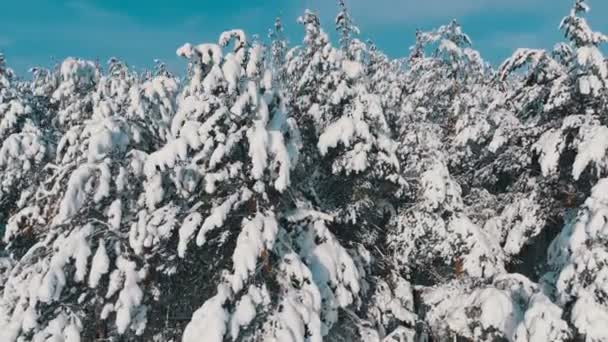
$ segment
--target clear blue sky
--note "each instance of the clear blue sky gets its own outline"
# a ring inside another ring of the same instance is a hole
[[[150,66],[155,58],[166,61],[173,71],[181,73],[186,65],[175,56],[175,49],[185,42],[199,43],[214,41],[223,30],[243,27],[250,35],[256,33],[264,37],[277,15],[282,17],[292,44],[300,44],[303,29],[295,21],[305,7],[319,11],[326,30],[334,33],[332,21],[336,12],[336,0],[104,0],[5,0],[0,8],[0,51],[5,53],[10,65],[22,76],[29,67],[37,65],[49,66],[68,56],[105,60],[112,56],[119,57],[138,69]],[[562,38],[557,26],[572,4],[571,0],[346,0],[364,38],[373,40],[392,57],[406,56],[416,28],[429,29],[445,23],[454,18],[458,19],[472,38],[475,46],[485,58],[495,64],[509,56],[516,47],[549,48]],[[589,0],[592,10],[588,18],[593,29],[608,33],[608,0]]]

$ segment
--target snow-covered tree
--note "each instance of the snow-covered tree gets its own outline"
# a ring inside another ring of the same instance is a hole
[[[307,9],[297,22],[305,28],[302,45],[291,47],[279,18],[265,42],[238,29],[222,33],[217,42],[181,46],[176,52],[189,63],[181,78],[157,60],[152,70],[137,73],[115,57],[104,67],[97,63],[69,57],[53,69],[33,68],[31,78],[18,78],[0,54],[0,230],[4,231],[0,261],[0,340],[5,341],[296,341],[364,342],[465,341],[605,341],[608,337],[602,324],[608,319],[606,282],[608,135],[608,64],[601,51],[607,36],[592,30],[583,15],[590,9],[585,0],[578,0],[559,26],[566,39],[551,51],[520,48],[495,70],[485,61],[456,21],[427,32],[418,31],[409,57],[394,59],[362,37],[344,0],[335,19],[336,42],[324,31],[318,14]]]
[[[585,1],[576,1],[569,16],[564,18],[560,26],[570,43],[566,46],[571,52],[571,57],[564,59],[568,72],[551,81],[551,90],[545,105],[544,125],[540,127],[542,134],[535,147],[540,156],[539,160],[543,174],[549,176],[560,174],[570,174],[574,180],[582,180],[588,182],[584,186],[588,194],[593,182],[605,173],[605,156],[608,146],[605,137],[606,123],[605,114],[607,103],[606,96],[607,92],[608,66],[599,48],[600,44],[608,41],[605,35],[592,31],[584,18],[579,15],[589,10]],[[565,162],[564,158],[575,158],[561,167],[560,163]]]
[[[346,5],[345,0],[338,0],[339,11],[337,15],[335,20],[336,28],[340,35],[340,45],[343,50],[349,50],[353,41],[353,36],[359,34],[360,32],[357,26],[355,26],[354,22],[348,10]]]
[[[583,15],[591,9],[584,0],[576,0],[570,14],[562,19],[560,26],[568,40],[568,45],[558,46],[560,50],[567,51],[565,61],[569,69],[568,76],[557,80],[553,86],[546,110],[551,111],[558,111],[562,110],[583,113],[590,109],[589,105],[597,101],[593,107],[606,107],[608,68],[600,49],[600,44],[608,42],[608,37],[601,33],[592,31]]]
[[[563,310],[551,301],[538,286],[525,277],[517,274],[506,274],[495,277],[491,284],[487,285],[457,281],[442,286],[425,289],[421,295],[428,310],[426,319],[431,328],[430,337],[440,340],[448,340],[458,337],[478,341],[493,341],[500,340],[521,342],[552,341],[569,341],[572,336],[568,325],[562,318]]]
[[[415,102],[415,108],[420,107],[424,108],[432,120],[442,125],[446,131],[450,130],[454,124],[455,115],[451,115],[449,108],[453,106],[456,99],[463,93],[467,92],[467,87],[481,82],[486,71],[486,64],[481,58],[479,53],[471,48],[472,42],[468,35],[464,33],[458,22],[454,20],[447,25],[442,26],[436,30],[425,32],[419,31],[416,36],[416,43],[409,58],[408,83],[408,93],[412,93],[412,98]]]
[[[14,79],[12,70],[6,67],[4,59],[0,54],[0,221],[4,226],[12,215],[21,208],[27,205],[28,199],[36,190],[37,181],[45,179],[44,166],[49,162],[53,147],[51,131],[48,126],[48,115],[44,112],[47,108],[40,108],[31,93],[24,91],[24,87],[18,87],[18,81]],[[26,250],[31,244],[31,230],[27,230],[20,243]]]
[[[129,85],[125,83],[125,73],[115,73],[117,65],[112,61],[109,74],[98,79],[90,77],[98,74],[92,63],[69,59],[60,66],[60,82],[52,97],[60,103],[58,115],[72,113],[57,122],[61,135],[56,148],[55,163],[49,163],[46,167],[49,177],[41,180],[25,200],[19,202],[19,211],[9,219],[4,237],[11,250],[21,235],[29,235],[33,242],[27,252],[20,255],[19,266],[14,268],[5,285],[1,311],[4,339],[30,338],[37,340],[52,338],[105,338],[114,331],[122,334],[129,328],[140,335],[146,322],[146,307],[142,306],[143,294],[138,285],[147,275],[147,267],[139,260],[134,259],[125,229],[136,216],[138,193],[142,192],[142,181],[135,181],[141,174],[141,151],[149,147],[140,126],[126,119],[121,107],[129,93]],[[113,328],[108,331],[109,325],[103,322],[112,313]],[[90,114],[73,111],[90,107]],[[126,67],[119,68],[126,73]]]
[[[604,275],[608,272],[608,261],[607,236],[608,224],[606,210],[608,203],[607,191],[608,179],[604,178],[599,181],[592,190],[591,195],[585,202],[578,212],[572,210],[568,212],[565,226],[559,235],[553,242],[548,251],[548,260],[551,270],[545,275],[545,279],[555,291],[557,302],[560,306],[566,309],[566,316],[580,338],[586,341],[601,341],[608,338],[608,334],[603,323],[608,317],[608,310],[606,303],[608,278]]]

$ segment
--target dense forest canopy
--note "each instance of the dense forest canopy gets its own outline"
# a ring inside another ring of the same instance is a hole
[[[296,21],[303,28],[303,44],[293,47],[287,42],[279,19],[265,40],[251,39],[241,30],[224,31],[217,43],[185,44],[176,50],[189,64],[185,78],[171,74],[161,61],[149,72],[137,73],[115,57],[105,65],[75,58],[66,59],[54,69],[33,68],[29,80],[17,77],[0,54],[0,225],[5,226],[0,272],[0,341],[181,341],[185,342],[260,341],[294,342],[345,341],[386,342],[441,341],[608,341],[608,63],[601,50],[608,37],[592,30],[584,15],[590,9],[585,0],[577,0],[559,25],[565,39],[551,51],[520,48],[496,69],[486,63],[456,20],[429,32],[416,31],[416,42],[407,58],[391,59],[371,42],[363,41],[343,1],[334,24],[340,40],[332,43],[315,12],[307,11]]]

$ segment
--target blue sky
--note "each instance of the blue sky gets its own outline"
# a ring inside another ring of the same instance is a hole
[[[332,21],[336,12],[335,0],[97,0],[6,0],[2,5],[0,12],[0,51],[5,54],[10,65],[23,77],[29,67],[37,65],[50,66],[68,56],[105,60],[114,55],[138,69],[151,66],[155,57],[165,61],[174,72],[182,73],[186,64],[175,56],[176,48],[186,42],[198,43],[214,41],[223,30],[242,27],[249,33],[265,37],[276,16],[282,16],[291,44],[299,44],[302,38],[302,29],[295,21],[304,8],[311,8],[320,12],[325,29],[333,33]],[[365,40],[372,39],[392,57],[406,56],[413,41],[415,28],[430,29],[445,23],[454,18],[458,19],[484,57],[495,64],[509,56],[516,47],[549,48],[562,38],[557,26],[561,18],[568,13],[573,0],[346,0]],[[589,0],[592,10],[589,17],[592,28],[608,34],[608,0]]]

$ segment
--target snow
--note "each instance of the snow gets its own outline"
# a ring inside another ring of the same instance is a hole
[[[97,287],[102,276],[108,273],[110,265],[110,261],[107,254],[104,241],[100,239],[98,247],[92,260],[91,269],[89,276],[88,284],[90,288],[95,288]]]
[[[224,31],[220,36],[218,44],[223,47],[227,46],[230,41],[234,39],[235,43],[234,49],[236,50],[247,43],[246,35],[244,31],[239,29],[233,29],[235,30]]]
[[[241,75],[243,71],[239,62],[233,54],[228,54],[225,58],[225,60],[222,66],[222,70],[224,78],[228,83],[228,89],[229,93],[233,93],[236,91],[238,84],[238,80]]]
[[[592,294],[588,292],[584,292],[580,294],[578,299],[572,309],[572,321],[574,325],[581,334],[585,335],[586,341],[595,342],[608,340],[608,332],[606,328],[606,323],[608,319],[608,310],[605,305],[600,304],[594,299]]]
[[[7,103],[0,103],[0,138],[5,138],[10,131],[15,128],[18,123],[19,117],[26,116],[31,112],[31,108],[25,106],[20,102],[16,100],[11,100]]]
[[[2,145],[0,148],[0,166],[7,166],[13,163],[14,160],[21,160],[25,161],[30,160],[36,161],[41,159],[46,153],[42,140],[39,134],[33,133],[24,133],[20,134],[13,134],[3,141]],[[27,165],[25,162],[23,165]]]
[[[303,208],[297,208],[292,211],[287,213],[286,219],[292,222],[298,222],[303,220],[307,218],[310,218],[314,220],[322,220],[328,222],[334,221],[334,217],[328,214],[311,209]]]
[[[349,147],[355,135],[356,131],[355,125],[352,119],[348,117],[343,117],[329,126],[319,138],[318,147],[322,155],[327,154],[329,150],[337,147],[338,143],[343,143],[347,147]]]
[[[440,42],[439,51],[445,52],[460,57],[462,54],[462,50],[452,41],[445,39]]]
[[[203,219],[202,214],[195,212],[189,215],[185,218],[183,223],[179,231],[179,235],[178,254],[180,258],[184,258],[186,251],[188,243],[192,238],[192,237],[197,230]]]
[[[246,192],[242,194],[235,193],[219,206],[213,208],[210,215],[205,219],[197,235],[196,242],[197,246],[203,246],[206,242],[206,234],[212,230],[222,226],[227,218],[231,210],[242,203],[246,201],[250,198],[251,194],[252,193]],[[184,235],[184,241],[190,237]]]
[[[133,222],[129,231],[128,240],[129,242],[129,246],[133,249],[135,253],[140,255],[143,253],[144,247],[148,233],[147,228],[147,222],[148,216],[146,212],[142,210],[138,213],[138,217],[137,221]]]
[[[525,313],[523,321],[521,321],[518,327],[513,340],[516,342],[541,342],[549,340],[554,341],[566,341],[570,339],[570,336],[568,324],[562,320],[563,313],[561,308],[551,302],[549,298],[543,294],[538,293],[531,296],[528,304],[528,308]]]
[[[518,69],[529,63],[531,69],[535,69],[542,60],[546,58],[546,51],[542,50],[534,49],[523,48],[519,48],[514,52],[513,56],[508,59],[499,67],[499,71],[500,79],[504,81],[507,79],[509,74]]]
[[[74,278],[76,282],[83,282],[85,278],[88,271],[88,259],[91,254],[91,250],[87,238],[93,231],[93,226],[89,224],[81,229],[78,233],[71,233],[76,235],[73,242],[76,246],[74,246],[75,251],[74,252],[73,257],[75,260],[75,265],[76,269]]]
[[[223,86],[226,81],[222,70],[219,65],[214,65],[208,75],[203,79],[202,85],[205,90],[210,93],[218,89]]]
[[[476,122],[467,122],[471,119],[466,117],[466,115],[460,115],[465,117],[460,119],[456,122],[456,129],[458,133],[454,140],[456,144],[460,144],[462,146],[466,146],[466,144],[470,142],[474,142],[481,137],[485,136],[491,129],[490,125],[487,121],[483,120],[479,120]],[[498,137],[499,140],[494,142],[495,145],[500,144],[500,137]],[[493,146],[489,146],[490,149],[497,148]]]
[[[480,317],[480,322],[483,328],[495,328],[506,333],[507,335],[511,335],[515,327],[515,320],[519,318],[520,313],[516,311],[510,298],[505,294],[497,290],[489,288],[482,290],[474,295],[470,300],[470,305],[474,307],[479,307],[482,313]]]
[[[184,44],[184,45],[177,49],[176,54],[182,57],[191,58],[196,55],[199,56],[200,60],[203,64],[219,64],[223,56],[222,52],[221,47],[215,44],[201,44],[197,46],[193,46],[189,43]]]
[[[591,195],[579,211],[578,215],[567,217],[566,226],[549,248],[549,262],[558,272],[557,277],[548,278],[554,283],[559,303],[564,306],[572,303],[571,322],[579,332],[586,335],[587,341],[601,341],[607,338],[605,328],[602,323],[608,316],[608,311],[602,303],[604,301],[597,295],[605,291],[608,278],[608,269],[605,265],[608,260],[608,251],[602,241],[606,235],[606,215],[608,180],[602,178],[592,190]]]
[[[131,323],[133,318],[137,315],[140,304],[141,305],[143,298],[143,292],[138,284],[141,279],[139,274],[136,270],[136,266],[135,262],[129,261],[119,257],[116,262],[116,266],[124,273],[124,287],[119,293],[118,299],[114,306],[116,313],[116,327],[119,334],[124,334]]]
[[[299,20],[305,35],[301,46],[291,48],[278,19],[269,42],[255,36],[250,41],[241,29],[224,32],[215,43],[183,44],[175,53],[187,59],[187,71],[174,75],[158,60],[152,70],[139,72],[114,57],[106,65],[69,57],[53,69],[35,68],[31,78],[14,75],[0,54],[0,228],[5,230],[0,268],[0,341],[75,341],[91,338],[100,323],[110,339],[137,340],[320,342],[327,339],[373,342],[413,341],[418,339],[527,342],[584,340],[607,341],[608,241],[608,129],[605,118],[608,67],[602,52],[607,36],[593,31],[585,18],[586,0],[577,0],[570,14],[561,23],[566,38],[551,51],[520,49],[497,70],[484,61],[456,20],[430,32],[418,32],[409,58],[392,59],[371,43],[361,41],[343,1],[336,25],[341,44],[332,43],[317,14],[307,10]],[[556,236],[547,250],[546,238]],[[191,318],[187,325],[171,323]]]
[[[119,230],[121,224],[122,214],[122,201],[119,199],[115,199],[110,205],[107,212],[108,222],[109,225],[112,230]]]
[[[298,304],[285,299],[282,304],[283,306],[283,312],[281,312],[281,325],[280,330],[277,331],[275,337],[269,340],[275,342],[281,341],[298,342],[305,342],[303,336],[306,336],[311,322],[307,322],[303,320],[305,312],[301,312],[302,310],[300,306],[295,306]],[[320,334],[316,333],[319,326],[315,326],[310,333],[309,341],[314,342],[318,342],[322,341]],[[317,325],[319,322],[313,322]]]
[[[70,177],[65,194],[60,204],[59,212],[55,218],[53,223],[58,224],[75,214],[80,210],[85,203],[87,194],[86,186],[90,181],[93,176],[93,173],[95,169],[93,166],[85,164],[74,171]]]
[[[255,43],[250,52],[249,60],[246,67],[246,72],[247,76],[251,78],[255,77],[259,75],[259,67],[262,61],[264,50],[263,46],[261,44]],[[266,82],[267,89],[268,88],[272,87]],[[272,76],[269,72],[266,76]]]
[[[154,175],[149,180],[146,185],[146,204],[149,209],[153,210],[156,206],[162,202],[165,192],[163,187],[162,176],[160,175]]]
[[[541,170],[544,176],[548,176],[555,173],[557,170],[559,159],[565,147],[565,142],[562,137],[562,133],[556,130],[552,130],[543,134],[539,140],[534,146],[535,150],[540,153],[539,161],[541,166]]]
[[[348,78],[352,80],[355,80],[362,76],[364,72],[363,66],[361,63],[353,61],[345,60],[343,61],[342,62],[342,66],[343,70]]]
[[[230,320],[230,334],[235,342],[239,336],[239,330],[243,327],[247,326],[254,320],[256,313],[256,307],[262,305],[268,305],[270,301],[269,294],[265,287],[260,288],[255,286],[250,286],[248,289],[247,294],[242,297],[236,305],[233,315]]]
[[[120,269],[116,269],[110,273],[110,277],[107,292],[105,296],[106,300],[112,297],[120,290],[122,285],[123,285],[124,279],[124,274]],[[113,306],[111,310],[114,310]]]
[[[36,207],[25,207],[9,219],[5,227],[5,231],[4,233],[3,240],[6,244],[20,232],[20,223],[26,218],[30,218],[32,223],[42,224],[46,223],[42,216],[40,214],[40,209]]]
[[[247,132],[249,143],[249,154],[252,164],[251,172],[254,179],[260,179],[266,169],[268,157],[267,152],[268,141],[269,139],[265,126],[268,119],[268,111],[261,111],[262,115],[259,120],[255,120],[255,126]],[[260,105],[265,107],[265,103]]]
[[[395,298],[391,300],[390,307],[391,307],[391,311],[395,316],[398,319],[403,322],[406,322],[411,324],[415,322],[415,315],[411,312],[414,308],[414,300],[413,291],[412,287],[410,283],[404,279],[399,277],[396,282],[394,293]]]
[[[238,337],[240,326],[247,326],[255,317],[256,312],[255,308],[255,304],[252,299],[251,295],[244,295],[238,303],[236,307],[234,316],[231,320],[231,335],[235,341]]]
[[[424,205],[432,210],[436,209],[441,205],[448,204],[446,205],[451,206],[450,201],[455,199],[456,203],[453,205],[460,206],[459,201],[461,190],[457,183],[454,182],[450,179],[449,172],[446,166],[442,164],[436,164],[422,174],[420,180],[423,192],[422,195]]]
[[[205,302],[199,309],[195,311],[190,322],[186,327],[182,339],[183,342],[197,342],[202,340],[210,342],[224,342],[224,336],[228,330],[227,326],[230,316],[226,309],[224,308],[224,304],[227,300],[230,293],[230,289],[223,285],[219,285],[217,294]]]
[[[417,318],[414,312],[414,303],[413,290],[411,284],[404,279],[398,276],[392,276],[386,281],[382,280],[377,283],[372,299],[373,303],[370,305],[374,307],[374,319],[385,328],[393,330],[391,333],[387,332],[387,337],[383,340],[390,341],[393,336],[399,342],[399,337],[404,335],[409,336],[414,333],[412,329],[405,328],[404,325],[411,326],[415,324]],[[379,336],[368,337],[370,341],[381,341]],[[394,285],[389,285],[388,280]],[[409,337],[404,340],[410,341]],[[367,333],[374,335],[371,331]],[[397,329],[393,328],[398,324]]]
[[[606,79],[608,76],[608,67],[605,62],[601,51],[595,46],[584,46],[577,49],[577,61],[580,66],[590,67],[594,67],[598,68],[598,74],[602,79]],[[594,87],[594,90],[600,90]],[[586,93],[580,92],[584,94]]]
[[[64,60],[60,67],[61,82],[59,86],[52,95],[53,98],[57,100],[68,96],[73,91],[81,87],[86,87],[92,85],[98,77],[97,71],[93,62],[76,59],[69,57]]]
[[[381,341],[383,342],[414,342],[416,334],[414,330],[403,327],[399,327],[396,329],[388,335]]]
[[[466,217],[458,215],[448,224],[448,229],[461,238],[467,252],[462,258],[463,268],[466,273],[471,276],[481,278],[491,277],[504,272],[504,257],[498,243],[486,232],[472,222]]]
[[[536,236],[540,233],[545,224],[543,220],[538,217],[542,217],[541,212],[541,208],[538,204],[538,199],[536,194],[532,194],[532,196],[522,199],[506,207],[501,214],[501,223],[507,232],[503,248],[506,253],[510,255],[515,255],[519,253],[527,240]]]
[[[80,328],[73,324],[69,324],[64,330],[64,341],[67,342],[79,342],[81,341],[80,334]]]
[[[23,319],[21,329],[26,332],[29,332],[35,329],[38,325],[37,321],[38,317],[36,310],[30,307],[25,313],[23,317]]]
[[[286,294],[281,298],[280,304],[284,309],[274,314],[274,318],[279,326],[276,329],[271,335],[266,337],[266,340],[280,342],[284,341],[291,342],[297,342],[304,341],[304,337],[303,332],[308,331],[310,341],[318,342],[322,341],[321,304],[321,295],[319,289],[315,283],[311,281],[313,277],[309,268],[303,264],[298,255],[292,252],[286,252],[278,266],[283,275],[278,280],[287,290]]]
[[[252,220],[244,219],[242,225],[242,230],[237,239],[237,244],[232,257],[233,265],[233,271],[231,283],[232,289],[235,293],[240,291],[246,283],[247,279],[255,273],[258,258],[264,253],[272,250],[275,242],[278,231],[278,224],[274,216],[270,215],[266,216],[259,213]]]
[[[283,134],[277,131],[271,131],[269,134],[269,149],[275,158],[274,163],[279,165],[278,170],[278,175],[274,183],[274,187],[280,192],[284,192],[290,185],[290,177],[291,169],[294,163],[291,161],[293,160],[292,155],[294,152],[291,153],[285,145]]]
[[[111,185],[112,179],[111,171],[107,162],[105,162],[97,166],[99,173],[97,189],[95,191],[93,195],[93,199],[94,203],[99,203],[104,199],[110,196]]]
[[[113,303],[109,303],[105,305],[104,306],[100,314],[100,318],[103,320],[106,320],[110,314],[110,313],[114,311],[114,307]]]
[[[129,137],[122,129],[120,121],[110,119],[101,122],[89,124],[83,131],[82,136],[90,136],[88,147],[88,162],[93,163],[97,162],[105,158],[110,153],[114,151],[124,151],[129,142]]]
[[[480,288],[471,292],[458,287],[455,283],[427,290],[423,295],[425,302],[434,304],[433,309],[429,312],[431,324],[455,332],[461,336],[476,340],[493,340],[485,334],[494,334],[507,340],[521,342],[535,342],[546,341],[548,337],[553,341],[567,341],[571,338],[568,326],[562,319],[562,310],[551,302],[549,298],[539,291],[538,285],[534,284],[524,276],[513,274],[499,276],[494,281],[492,285]]]
[[[32,290],[36,291],[36,295],[41,302],[48,303],[59,300],[67,281],[64,268],[72,258],[75,262],[75,269],[74,279],[77,283],[83,281],[88,271],[88,258],[91,253],[87,238],[92,232],[93,227],[90,224],[81,229],[73,231],[66,237],[60,237],[53,243],[56,253],[51,257],[49,268],[38,287]]]
[[[498,129],[495,133],[488,147],[489,151],[493,153],[496,153],[499,149],[502,146],[506,143],[507,143],[508,139],[504,132],[502,130]]]
[[[311,271],[315,283],[319,285],[319,289],[322,297],[330,306],[324,310],[329,310],[322,325],[322,332],[325,336],[337,319],[337,313],[334,311],[339,307],[346,307],[354,303],[355,297],[360,290],[359,276],[359,272],[353,260],[346,250],[339,243],[327,228],[323,221],[316,221],[312,226],[309,232],[298,241],[301,249],[301,254]],[[317,245],[315,235],[322,242]]]
[[[608,151],[608,127],[604,126],[594,126],[590,127],[582,127],[579,136],[580,141],[577,145],[577,155],[572,167],[572,174],[574,179],[578,180],[585,169],[591,162],[595,163],[597,169],[608,167],[605,160],[606,154]]]
[[[180,160],[186,159],[188,147],[188,141],[184,138],[180,138],[170,142],[161,149],[151,154],[145,162],[144,171],[147,177],[150,178],[154,177],[157,169],[163,170],[166,168],[172,168]]]

